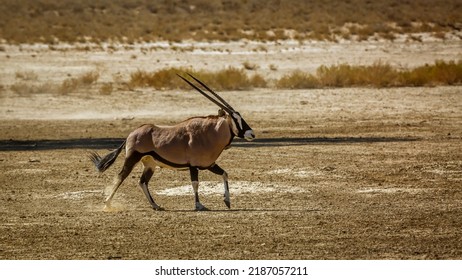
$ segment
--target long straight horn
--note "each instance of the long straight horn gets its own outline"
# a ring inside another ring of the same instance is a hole
[[[232,109],[227,108],[227,107],[216,100],[208,95],[203,91],[193,84],[190,81],[178,74],[177,75],[200,93],[205,97],[211,101],[222,109],[226,111],[227,113],[232,114]]]
[[[227,103],[224,99],[212,90],[209,87],[189,73],[187,73],[188,75],[200,84],[216,97],[218,99],[223,103],[223,105],[227,106],[230,110],[235,111],[232,106]]]

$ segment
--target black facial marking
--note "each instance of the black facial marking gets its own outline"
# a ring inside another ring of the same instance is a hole
[[[239,125],[239,121],[233,116],[233,120],[235,121],[236,126],[238,130],[238,135],[236,135],[240,138],[244,138],[244,135],[246,131],[251,130],[250,126],[246,123],[246,121],[242,118],[240,114],[236,112],[237,115],[239,115],[241,121],[242,127]]]

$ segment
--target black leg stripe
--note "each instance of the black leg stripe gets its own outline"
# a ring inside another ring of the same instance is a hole
[[[197,168],[193,167],[189,167],[191,177],[191,181],[198,181],[198,174],[199,172]]]
[[[225,171],[220,167],[216,164],[208,168],[208,170],[214,173],[215,174],[219,175],[223,175]]]

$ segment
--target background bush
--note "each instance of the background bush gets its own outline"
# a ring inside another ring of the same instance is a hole
[[[315,1],[283,0],[126,0],[0,0],[0,37],[11,43],[26,43],[41,42],[52,44],[59,42],[80,42],[88,40],[96,42],[113,40],[126,42],[163,40],[176,41],[191,39],[202,41],[213,40],[236,40],[244,38],[255,40],[277,40],[290,38],[302,39],[335,40],[336,36],[347,38],[356,36],[361,39],[377,36],[388,39],[393,39],[396,33],[432,32],[439,38],[446,32],[461,30],[462,26],[461,0],[430,0],[408,1],[384,0],[380,1],[360,0],[321,0]],[[288,30],[296,32],[291,36]]]

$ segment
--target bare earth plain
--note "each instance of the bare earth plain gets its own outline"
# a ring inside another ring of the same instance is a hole
[[[89,150],[103,154],[119,145],[131,130],[144,123],[172,124],[192,116],[216,114],[216,107],[193,91],[118,90],[103,96],[95,87],[68,94],[16,94],[6,89],[16,81],[15,73],[33,70],[39,81],[61,81],[80,72],[97,69],[101,76],[100,81],[126,78],[131,70],[171,66],[197,66],[205,69],[238,65],[250,60],[260,66],[261,73],[276,77],[292,69],[315,70],[320,64],[351,63],[371,63],[380,60],[406,66],[419,65],[441,59],[460,59],[460,41],[407,44],[380,42],[270,46],[264,51],[255,51],[252,45],[208,45],[192,51],[179,52],[169,48],[146,53],[140,48],[110,51],[53,50],[36,46],[7,46],[0,56],[3,89],[0,93],[0,259],[462,259],[462,87],[403,88],[381,89],[364,88],[297,90],[258,89],[247,91],[231,91],[221,93],[243,116],[256,132],[257,138],[254,142],[234,141],[231,149],[225,150],[217,162],[230,174],[231,210],[223,204],[221,178],[206,171],[200,173],[200,192],[202,203],[212,210],[207,212],[193,212],[194,200],[188,172],[157,169],[149,186],[156,200],[166,211],[157,212],[152,210],[138,185],[141,167],[135,169],[116,194],[113,210],[103,210],[104,191],[122,166],[123,153],[106,173],[99,175],[86,156]],[[268,69],[269,64],[279,65],[278,71]]]

